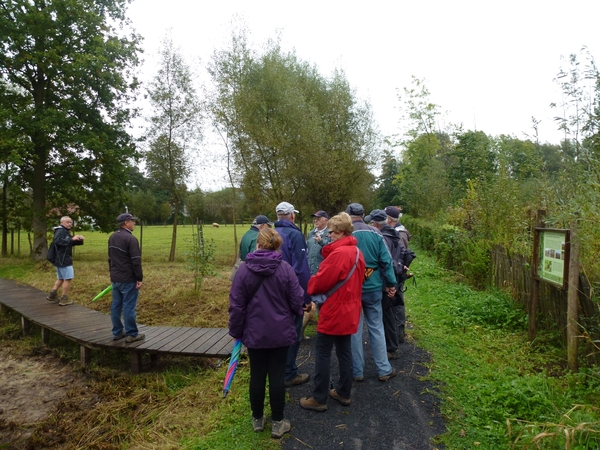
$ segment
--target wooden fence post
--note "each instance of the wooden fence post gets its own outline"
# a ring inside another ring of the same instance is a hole
[[[579,241],[577,235],[577,225],[578,219],[576,218],[570,223],[570,254],[568,280],[568,287],[567,328],[568,366],[571,371],[578,372],[578,339],[580,336],[578,321],[579,321],[578,301],[579,287]]]

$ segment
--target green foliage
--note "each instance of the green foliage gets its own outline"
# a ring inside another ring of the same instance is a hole
[[[202,287],[204,278],[208,276],[212,276],[216,274],[214,264],[215,260],[214,256],[215,252],[215,247],[214,240],[205,241],[203,227],[202,223],[192,227],[192,231],[191,248],[187,254],[188,260],[188,269],[192,270],[194,274],[194,288],[197,293]]]

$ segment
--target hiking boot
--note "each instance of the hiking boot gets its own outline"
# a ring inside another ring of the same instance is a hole
[[[119,335],[115,336],[113,336],[113,340],[115,341],[120,340],[126,337],[126,335],[124,331],[122,331]]]
[[[46,298],[49,301],[53,303],[58,303],[59,301],[58,297],[57,296],[57,291],[53,290],[52,290]]]
[[[400,354],[398,351],[393,351],[395,352],[388,352],[387,354],[388,360],[392,360],[400,358],[401,355]]]
[[[378,379],[383,382],[386,382],[397,375],[397,373],[396,369],[393,368],[391,373],[387,375],[378,377],[380,378]]]
[[[291,380],[287,381],[285,381],[285,386],[288,387],[296,385],[300,385],[305,383],[309,381],[309,375],[307,374],[298,374],[296,377]]]
[[[286,419],[283,419],[279,421],[273,421],[272,424],[271,437],[279,439],[286,433],[291,430],[291,426],[290,421]]]
[[[363,382],[364,380],[364,376],[360,376],[358,377],[354,377],[354,381],[357,382]]]
[[[318,411],[319,412],[323,412],[327,410],[327,405],[318,403],[313,397],[307,398],[309,397],[304,397],[300,399],[300,406],[305,409],[310,410]]]
[[[66,306],[71,305],[74,303],[71,299],[70,301],[67,295],[63,295],[60,297],[59,306]]]
[[[128,336],[125,341],[127,343],[132,343],[137,341],[141,341],[145,339],[145,335],[140,333],[136,336]]]
[[[264,430],[265,420],[265,416],[263,415],[262,417],[257,419],[257,418],[252,417],[253,426],[254,432],[261,432]]]
[[[351,402],[351,399],[345,399],[339,396],[335,389],[331,389],[333,390],[330,390],[330,397],[339,402],[341,405],[346,406],[350,406]]]

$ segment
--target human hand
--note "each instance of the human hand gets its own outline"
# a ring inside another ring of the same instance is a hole
[[[304,305],[303,304],[303,308],[304,312],[309,313],[312,311],[312,302]]]

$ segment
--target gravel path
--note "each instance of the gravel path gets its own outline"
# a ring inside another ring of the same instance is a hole
[[[339,449],[365,450],[436,449],[444,448],[430,443],[431,438],[445,432],[445,422],[439,411],[439,400],[436,396],[434,387],[430,382],[421,380],[429,371],[423,364],[429,361],[428,353],[417,347],[410,338],[400,347],[403,357],[389,362],[398,372],[398,376],[387,382],[379,382],[369,346],[365,344],[365,381],[353,384],[351,396],[352,406],[346,407],[329,398],[327,412],[304,411],[299,405],[299,398],[311,395],[314,366],[314,346],[317,339],[313,338],[302,342],[297,361],[301,372],[311,374],[311,380],[307,384],[288,388],[291,401],[286,407],[285,416],[292,422],[291,435],[282,441],[282,450],[316,449],[320,450]],[[332,353],[332,379],[338,379],[337,358]],[[362,338],[369,340],[366,327]]]

